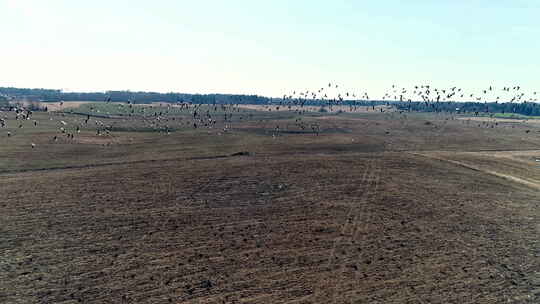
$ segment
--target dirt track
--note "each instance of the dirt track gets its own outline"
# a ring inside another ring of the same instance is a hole
[[[440,153],[427,153],[409,152],[415,155],[420,155],[443,161],[444,161],[471,169],[489,174],[503,178],[513,182],[519,183],[525,185],[534,189],[540,190],[540,180],[532,179],[524,179],[520,177],[491,170],[487,169],[468,163],[461,161],[453,160],[440,155]],[[501,157],[510,158],[517,155],[522,156],[524,152],[518,150],[509,152],[507,151],[502,152],[498,152],[495,157]],[[493,156],[493,152],[488,154],[484,152],[463,152],[466,153],[475,155]],[[526,151],[525,154],[529,154],[540,155],[540,150],[535,150],[531,151]]]

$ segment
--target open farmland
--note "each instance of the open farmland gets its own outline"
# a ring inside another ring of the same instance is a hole
[[[57,112],[35,112],[29,120],[16,120],[13,112],[0,113],[8,123],[0,132],[0,303],[539,303],[540,293],[540,124],[530,121],[515,122],[510,119],[482,120],[444,114],[367,111],[332,113],[289,111],[270,111],[258,107],[228,109],[205,105],[198,108],[81,103],[75,107],[56,107]],[[206,118],[194,121],[194,110]]]

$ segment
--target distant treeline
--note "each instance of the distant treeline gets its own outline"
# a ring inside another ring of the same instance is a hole
[[[0,95],[0,109],[2,109],[8,106],[8,98],[4,96]]]
[[[479,115],[483,115],[489,113],[512,113],[530,116],[540,116],[540,104],[532,102],[513,103],[507,102],[506,103],[494,102],[485,103],[479,102],[391,102],[400,110],[406,111],[427,112],[446,112],[469,113],[473,113]]]
[[[336,101],[331,102],[324,100],[270,98],[256,95],[222,94],[195,94],[119,91],[95,92],[64,92],[60,90],[0,87],[0,100],[27,101],[54,102],[64,101],[127,102],[144,104],[155,102],[209,104],[253,104],[266,105],[270,104],[286,106],[292,103],[297,104],[323,106],[330,104],[337,105]],[[354,101],[346,100],[338,103],[344,105],[372,106],[385,105],[391,105],[403,111],[470,113],[481,115],[488,113],[512,113],[531,116],[540,116],[540,104],[531,102],[514,103],[480,102],[424,102],[360,100]]]
[[[233,104],[268,104],[273,99],[256,95],[213,94],[196,94],[174,93],[141,92],[123,91],[89,92],[64,92],[60,90],[15,88],[9,87],[0,87],[0,96],[4,96],[14,100],[38,101],[45,102],[74,101],[94,101],[98,102],[102,101],[121,102],[129,101],[142,104],[154,102],[165,102],[169,103],[184,102],[207,104]]]

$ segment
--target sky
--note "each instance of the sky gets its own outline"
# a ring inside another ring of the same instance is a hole
[[[403,87],[424,84],[470,88],[519,85],[530,90],[540,90],[540,1],[532,0],[459,0],[447,1],[409,0],[348,1],[232,0],[225,1],[193,0],[114,1],[0,0],[0,86],[62,89],[68,91],[95,91],[118,90],[197,93],[233,93],[281,96],[293,90],[314,90],[330,82],[339,84],[351,92],[379,94],[392,85]]]

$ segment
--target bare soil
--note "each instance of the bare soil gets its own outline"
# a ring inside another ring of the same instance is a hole
[[[8,112],[8,128],[0,131],[0,303],[538,303],[540,299],[540,192],[536,187],[540,178],[540,168],[535,160],[540,150],[539,128],[524,124],[488,126],[475,124],[448,115],[383,113],[355,113],[297,116],[286,112],[236,112],[231,120],[193,129],[190,113],[155,118],[135,116],[126,118],[94,118],[84,125],[85,116],[56,113],[34,113],[37,126],[28,121],[19,122]],[[85,127],[70,141],[58,131],[61,119],[72,130],[77,124]],[[113,125],[110,144],[95,132],[102,125]],[[169,133],[158,132],[164,123],[175,130]],[[309,127],[317,123],[318,134]],[[51,140],[60,134],[62,140]]]

